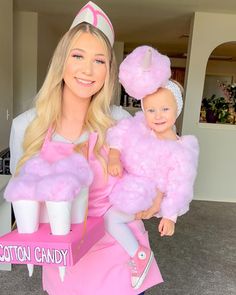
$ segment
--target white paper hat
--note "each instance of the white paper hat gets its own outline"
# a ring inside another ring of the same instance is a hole
[[[114,32],[112,24],[108,17],[104,12],[104,11],[91,1],[89,1],[86,5],[81,8],[74,20],[70,28],[71,29],[75,27],[77,25],[83,22],[89,23],[90,24],[97,28],[105,34],[109,41],[112,47],[114,43]]]

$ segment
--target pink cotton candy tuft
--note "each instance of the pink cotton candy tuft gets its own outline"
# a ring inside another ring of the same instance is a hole
[[[84,157],[79,154],[72,154],[72,155],[68,157],[56,162],[52,165],[54,173],[61,173],[66,172],[73,173],[79,181],[81,186],[88,186],[92,183],[93,177],[92,171],[91,170],[87,161]]]
[[[141,99],[146,96],[153,93],[160,87],[166,85],[171,75],[170,61],[168,57],[159,53],[157,50],[149,46],[142,46],[138,47],[124,59],[120,66],[119,71],[119,80],[129,95],[137,99]],[[149,59],[150,61],[149,67],[145,61],[147,52],[150,52],[151,56]]]
[[[10,201],[25,200],[37,200],[35,197],[35,192],[36,184],[39,178],[37,175],[24,175],[17,177],[12,178],[9,182],[6,188],[4,193],[4,197],[7,201],[12,202]]]
[[[27,161],[21,169],[19,174],[10,181],[5,191],[5,197],[8,201],[21,200],[29,200],[46,201],[46,200],[53,201],[69,201],[74,199],[78,194],[81,188],[89,186],[92,183],[93,177],[92,171],[89,166],[85,158],[79,154],[73,154],[55,162],[51,163],[44,159],[39,155]]]
[[[72,201],[78,194],[80,192],[81,186],[79,181],[74,174],[70,173],[62,173],[60,174],[50,175],[41,179],[38,183],[36,187],[36,195],[38,195],[39,196],[41,201]]]
[[[20,171],[19,175],[30,174],[37,175],[41,177],[49,174],[52,172],[51,165],[45,160],[42,157],[36,156],[25,162],[25,163],[20,170]]]
[[[130,214],[134,214],[140,212],[140,211],[149,209],[153,205],[153,200],[156,196],[156,190],[155,183],[146,178],[130,175],[125,174],[114,187],[109,197],[112,204],[122,211]]]

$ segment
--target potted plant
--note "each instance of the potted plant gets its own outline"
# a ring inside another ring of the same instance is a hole
[[[224,96],[225,100],[228,104],[229,114],[228,123],[235,124],[236,122],[236,83],[229,84],[223,83],[225,82],[218,81],[218,86],[221,90]]]
[[[225,99],[224,97],[216,97],[216,95],[214,94],[209,98],[203,98],[202,103],[202,109],[205,110],[206,114],[206,121],[209,123],[214,123],[218,122],[222,123],[226,123],[229,115],[229,104]]]

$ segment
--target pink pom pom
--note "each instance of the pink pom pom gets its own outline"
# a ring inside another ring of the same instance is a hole
[[[153,200],[156,196],[156,188],[154,184],[150,179],[142,177],[131,175],[125,174],[114,187],[109,197],[111,204],[123,211],[129,214],[134,214],[140,212],[140,211],[149,209],[152,206]]]
[[[168,57],[159,53],[158,51],[151,47],[147,46],[140,46],[135,49],[132,53],[128,55],[120,65],[119,74],[119,80],[129,95],[137,99],[141,99],[146,96],[153,93],[160,87],[166,85],[171,75],[170,62]]]
[[[80,183],[81,186],[89,186],[92,182],[93,178],[93,174],[91,169],[86,159],[81,155],[77,153],[75,153],[71,155],[54,163],[53,166],[54,173],[63,173],[67,172],[69,173],[73,173]]]
[[[70,201],[74,199],[78,194],[80,191],[81,187],[80,183],[73,173],[62,173],[60,174],[50,175],[42,178],[38,183],[36,187],[36,194],[41,201]]]
[[[20,176],[20,175],[11,179],[8,184],[5,190],[4,194],[4,198],[9,202],[19,200],[37,200],[35,192],[36,186],[37,180],[38,182],[39,177],[35,175],[24,175]]]
[[[43,176],[47,175],[51,173],[51,165],[41,157],[40,156],[36,156],[25,162],[25,163],[20,170],[20,175],[29,174],[41,176]]]

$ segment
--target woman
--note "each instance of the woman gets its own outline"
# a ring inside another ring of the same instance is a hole
[[[110,22],[105,13],[90,1],[78,14],[70,29],[63,37],[56,48],[47,76],[41,89],[38,94],[36,104],[36,110],[30,110],[14,119],[11,134],[10,146],[12,155],[11,166],[12,173],[18,172],[23,164],[34,155],[39,153],[43,145],[48,130],[52,127],[54,132],[51,136],[51,142],[58,141],[68,144],[75,144],[75,151],[82,151],[87,155],[88,161],[94,173],[94,180],[90,188],[88,216],[103,216],[110,206],[108,196],[116,179],[107,174],[106,169],[107,151],[105,147],[105,137],[106,131],[112,124],[114,119],[124,118],[127,114],[119,108],[110,108],[110,104],[115,88],[117,78],[114,54],[112,48],[114,36]],[[128,258],[126,253],[112,237],[106,234],[77,264],[67,270],[63,284],[58,275],[57,267],[43,267],[43,288],[50,295],[74,294],[87,295],[106,295],[111,294],[116,295],[121,294],[130,295],[137,294],[156,284],[162,282],[162,278],[155,260],[141,290],[134,290],[131,286],[129,273],[125,264]],[[137,238],[145,245],[149,247],[147,234],[141,221],[135,221],[131,226]],[[23,150],[20,148],[23,142]]]

